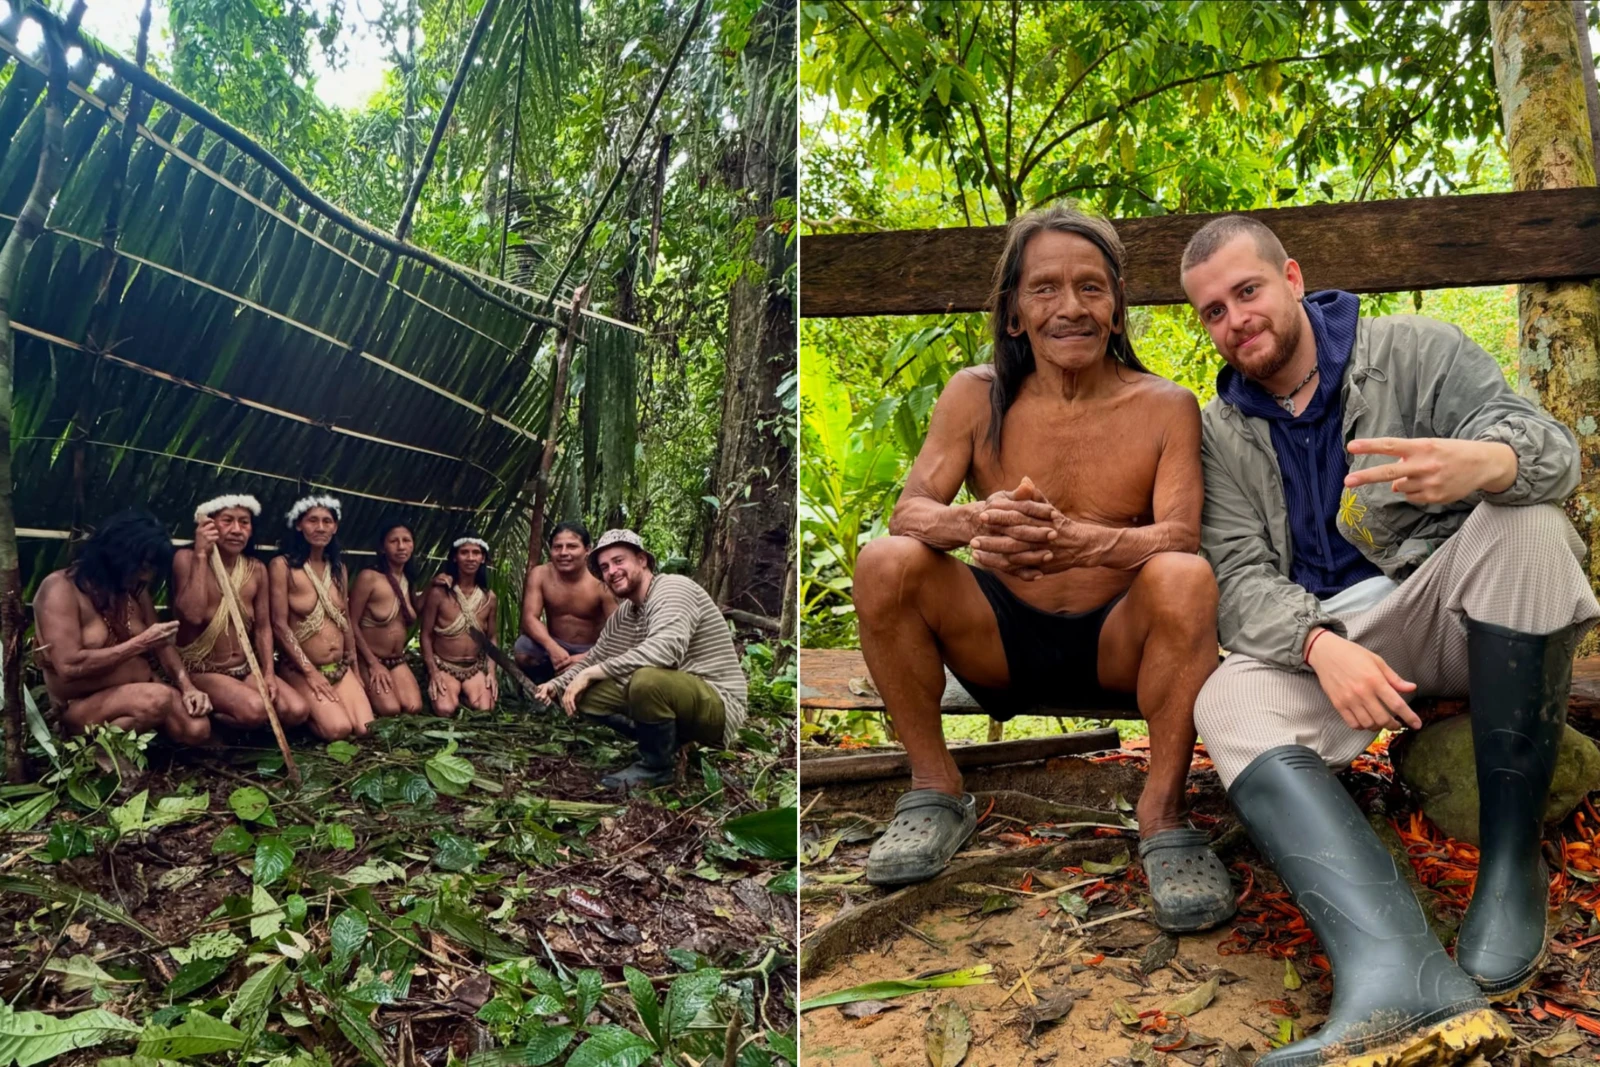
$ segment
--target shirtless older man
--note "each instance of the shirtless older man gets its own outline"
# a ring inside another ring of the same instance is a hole
[[[71,732],[81,732],[94,725],[113,725],[134,731],[155,730],[184,745],[202,745],[210,739],[211,699],[192,683],[172,642],[178,622],[157,623],[149,589],[168,574],[172,561],[171,540],[155,518],[144,511],[130,510],[109,518],[81,548],[73,565],[50,574],[41,582],[35,601],[38,657],[52,701],[65,707],[64,722]],[[176,684],[171,686],[157,677],[155,664]]]
[[[242,642],[254,641],[256,658],[280,722],[285,728],[301,725],[310,714],[309,706],[291,687],[279,684],[274,669],[268,574],[265,564],[250,556],[254,520],[260,513],[259,501],[249,495],[226,495],[207,501],[196,508],[194,547],[178,549],[173,563],[173,604],[178,620],[178,653],[195,686],[210,697],[216,721],[244,730],[268,725],[268,714],[251,674]],[[229,578],[230,594],[248,633],[242,635],[236,630],[208,556],[216,551]]]
[[[976,827],[975,805],[943,740],[940,715],[945,663],[992,717],[1004,720],[1044,703],[1054,708],[1138,710],[1150,725],[1151,760],[1147,784],[1137,806],[1143,859],[1160,925],[1169,930],[1198,930],[1227,919],[1234,909],[1230,884],[1204,833],[1184,825],[1185,780],[1195,739],[1193,700],[1217,664],[1215,582],[1198,549],[1202,498],[1199,407],[1192,393],[1143,370],[1128,339],[1122,280],[1123,248],[1109,222],[1055,206],[1013,220],[991,296],[994,364],[962,370],[945,388],[890,524],[891,535],[863,546],[853,586],[864,656],[912,765],[912,790],[899,799],[894,820],[872,850],[865,877],[877,885],[930,879],[947,864]],[[951,504],[964,482],[976,501]],[[948,553],[971,547],[974,567]]]
[[[563,522],[555,527],[550,538],[550,562],[530,568],[525,584],[522,608],[522,634],[512,648],[516,662],[534,683],[544,683],[584,660],[608,618],[617,608],[616,598],[587,568],[591,542],[589,531],[579,522]]]

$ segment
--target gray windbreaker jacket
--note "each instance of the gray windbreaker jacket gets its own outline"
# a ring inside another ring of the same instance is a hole
[[[1562,501],[1578,483],[1580,454],[1570,430],[1509,388],[1495,360],[1454,326],[1421,316],[1361,318],[1341,389],[1344,439],[1380,437],[1448,437],[1507,443],[1518,455],[1518,473],[1512,486],[1500,494],[1477,493],[1455,504],[1416,506],[1382,483],[1344,491],[1337,521],[1340,534],[1389,577],[1402,581],[1456,530],[1482,499],[1508,506]],[[1309,631],[1318,625],[1345,635],[1344,624],[1324,611],[1316,598],[1289,578],[1293,548],[1284,489],[1267,422],[1244,414],[1218,397],[1204,408],[1202,451],[1205,485],[1200,552],[1214,568],[1219,587],[1218,630],[1223,647],[1291,670],[1306,670],[1301,651]],[[1396,462],[1391,456],[1350,456],[1350,470]]]

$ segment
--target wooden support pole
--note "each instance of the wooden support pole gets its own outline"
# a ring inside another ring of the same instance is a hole
[[[410,231],[414,212],[424,184],[431,170],[443,135],[448,126],[461,90],[473,64],[478,49],[498,5],[498,0],[484,0],[484,4],[458,65],[422,160],[414,176],[395,231],[396,241],[406,241]]]
[[[503,223],[498,260],[498,274],[502,281],[505,277],[505,266],[509,229],[511,221],[511,206],[517,155],[520,137],[520,117],[526,61],[526,51],[529,39],[531,14],[529,0],[524,0],[522,33],[518,59],[518,71],[513,105],[512,130],[504,197],[505,201]]]
[[[1114,728],[1103,728],[1075,733],[1005,742],[952,746],[949,751],[957,767],[963,770],[1042,760],[1060,756],[1115,749],[1121,745],[1118,733]],[[810,758],[801,761],[801,778],[805,789],[834,784],[908,776],[911,772],[909,758],[903,753]]]
[[[528,549],[528,568],[537,566],[541,557],[545,514],[550,490],[550,476],[566,404],[566,387],[582,309],[587,303],[590,288],[585,284],[574,292],[570,314],[562,344],[554,366],[550,400],[535,481],[533,504],[530,517]]]
[[[11,307],[23,265],[34,242],[45,229],[50,208],[62,183],[64,172],[64,104],[68,89],[68,72],[62,33],[55,22],[43,22],[44,49],[48,65],[44,131],[34,181],[27,199],[0,252],[0,669],[3,673],[4,716],[3,729],[6,779],[17,783],[25,779],[22,641],[26,626],[15,521],[11,443],[15,372],[15,339],[11,324]],[[77,0],[63,28],[75,29],[86,2]],[[30,5],[30,14],[38,15],[38,5]]]
[[[214,546],[208,554],[212,571],[218,582],[221,595],[221,609],[226,611],[245,655],[247,663],[266,711],[270,726],[284,760],[287,777],[297,790],[303,783],[275,708],[252,643],[253,635],[245,626],[228,574],[221,560],[221,553]]]

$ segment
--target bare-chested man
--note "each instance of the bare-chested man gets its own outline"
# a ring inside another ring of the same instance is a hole
[[[183,745],[202,745],[210,739],[211,699],[191,682],[172,642],[178,622],[157,623],[150,590],[170,573],[173,552],[169,536],[151,514],[131,509],[108,519],[80,549],[73,565],[44,577],[35,597],[36,652],[52,701],[65,707],[64,723],[75,734],[95,725],[113,725],[133,731],[155,730]],[[176,685],[163,682],[156,673],[156,664]]]
[[[330,741],[365,735],[374,715],[358,674],[352,670],[356,660],[356,645],[347,607],[348,572],[340,560],[337,532],[343,507],[335,497],[311,496],[297,501],[287,514],[290,535],[282,553],[271,560],[269,570],[272,621],[284,677],[309,705],[311,730],[320,738]]]
[[[1205,834],[1184,826],[1185,781],[1195,736],[1193,699],[1217,663],[1215,581],[1197,549],[1202,497],[1199,408],[1193,394],[1142,369],[1127,338],[1121,244],[1108,222],[1057,206],[1015,219],[995,277],[991,322],[994,363],[957,373],[937,403],[928,434],[891,519],[889,536],[863,546],[853,587],[865,659],[912,765],[913,789],[898,801],[895,819],[870,855],[866,880],[881,885],[929,879],[944,867],[975,828],[974,802],[943,740],[940,713],[945,663],[989,713],[1002,721],[1038,705],[1083,710],[1123,708],[1143,714],[1150,727],[1151,763],[1138,808],[1142,855],[1160,925],[1171,930],[1203,929],[1232,915],[1234,894]],[[951,504],[964,483],[976,501]],[[948,553],[970,547],[975,567]]]
[[[174,557],[173,604],[179,621],[178,652],[196,687],[210,696],[216,721],[242,730],[268,725],[267,711],[251,673],[242,641],[251,640],[268,692],[282,727],[299,726],[310,714],[309,706],[290,686],[280,685],[275,675],[267,567],[249,553],[253,542],[253,522],[260,512],[259,501],[248,495],[219,496],[196,507],[194,547],[179,549]],[[237,633],[209,557],[217,552],[229,579],[230,591],[246,633]]]
[[[548,682],[574,664],[582,663],[617,604],[615,597],[589,570],[587,566],[591,542],[589,531],[581,523],[568,521],[555,526],[550,539],[550,562],[530,568],[526,579],[522,607],[522,634],[513,646],[514,659],[533,683]]]
[[[498,703],[496,672],[470,631],[473,625],[490,637],[497,632],[497,600],[486,587],[489,547],[486,541],[470,535],[455,540],[441,574],[425,595],[422,608],[420,637],[424,661],[430,677],[429,695],[437,716],[453,716],[463,702],[475,710],[490,710]]]
[[[355,579],[351,596],[351,613],[357,621],[356,638],[367,693],[377,716],[420,713],[423,693],[405,657],[411,627],[416,621],[423,592],[414,588],[413,564],[414,540],[409,526],[392,522],[380,533],[376,565],[360,572]]]

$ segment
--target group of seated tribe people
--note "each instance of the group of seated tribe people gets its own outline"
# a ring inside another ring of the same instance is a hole
[[[494,708],[500,695],[496,671],[484,648],[496,632],[498,603],[486,584],[491,546],[474,535],[455,540],[437,577],[418,586],[411,529],[395,522],[380,533],[375,565],[351,575],[337,542],[342,504],[332,496],[307,496],[288,510],[286,544],[265,564],[252,553],[260,504],[250,495],[225,495],[198,505],[192,546],[177,549],[153,514],[131,509],[107,520],[81,545],[73,564],[44,578],[35,597],[35,656],[67,730],[80,732],[98,723],[159,732],[184,745],[208,744],[214,722],[242,731],[266,727],[270,703],[284,729],[304,726],[325,741],[364,736],[375,717],[420,713],[424,695],[405,652],[416,625],[430,704],[437,715]],[[691,743],[731,748],[746,718],[746,683],[726,622],[709,595],[688,577],[658,574],[655,558],[632,530],[608,530],[594,548],[582,524],[567,522],[552,530],[550,562],[529,568],[516,659],[538,684],[535,697],[608,726],[639,744],[636,764],[601,780],[609,788],[670,783],[679,747]],[[151,591],[165,583],[171,590],[172,621],[159,622]]]
[[[1236,890],[1205,834],[1185,819],[1186,779],[1198,730],[1238,816],[1292,895],[1330,959],[1335,992],[1319,1032],[1262,1056],[1257,1066],[1449,1064],[1495,1054],[1511,1035],[1492,1003],[1509,1003],[1532,984],[1546,958],[1549,873],[1541,855],[1542,818],[1564,724],[1574,649],[1600,613],[1582,562],[1586,551],[1560,506],[1579,480],[1579,450],[1569,429],[1508,387],[1499,365],[1455,326],[1417,315],[1363,316],[1357,296],[1336,290],[1306,294],[1301,269],[1266,225],[1239,215],[1210,220],[1191,239],[1177,268],[1185,294],[1225,364],[1203,412],[1191,392],[1144,369],[1128,337],[1123,246],[1108,222],[1056,205],[1015,219],[995,272],[991,307],[992,363],[959,371],[941,394],[886,536],[862,546],[853,582],[864,657],[911,764],[913,782],[870,854],[865,879],[888,886],[926,880],[942,870],[975,829],[976,807],[944,742],[940,720],[945,667],[998,720],[1035,709],[1126,710],[1149,724],[1149,775],[1137,808],[1141,859],[1158,925],[1172,932],[1206,929],[1232,917]],[[1448,955],[1390,854],[1335,775],[1384,731],[1422,726],[1408,701],[1420,696],[1469,698],[1483,839],[1474,896]],[[975,502],[953,504],[964,484]]]

